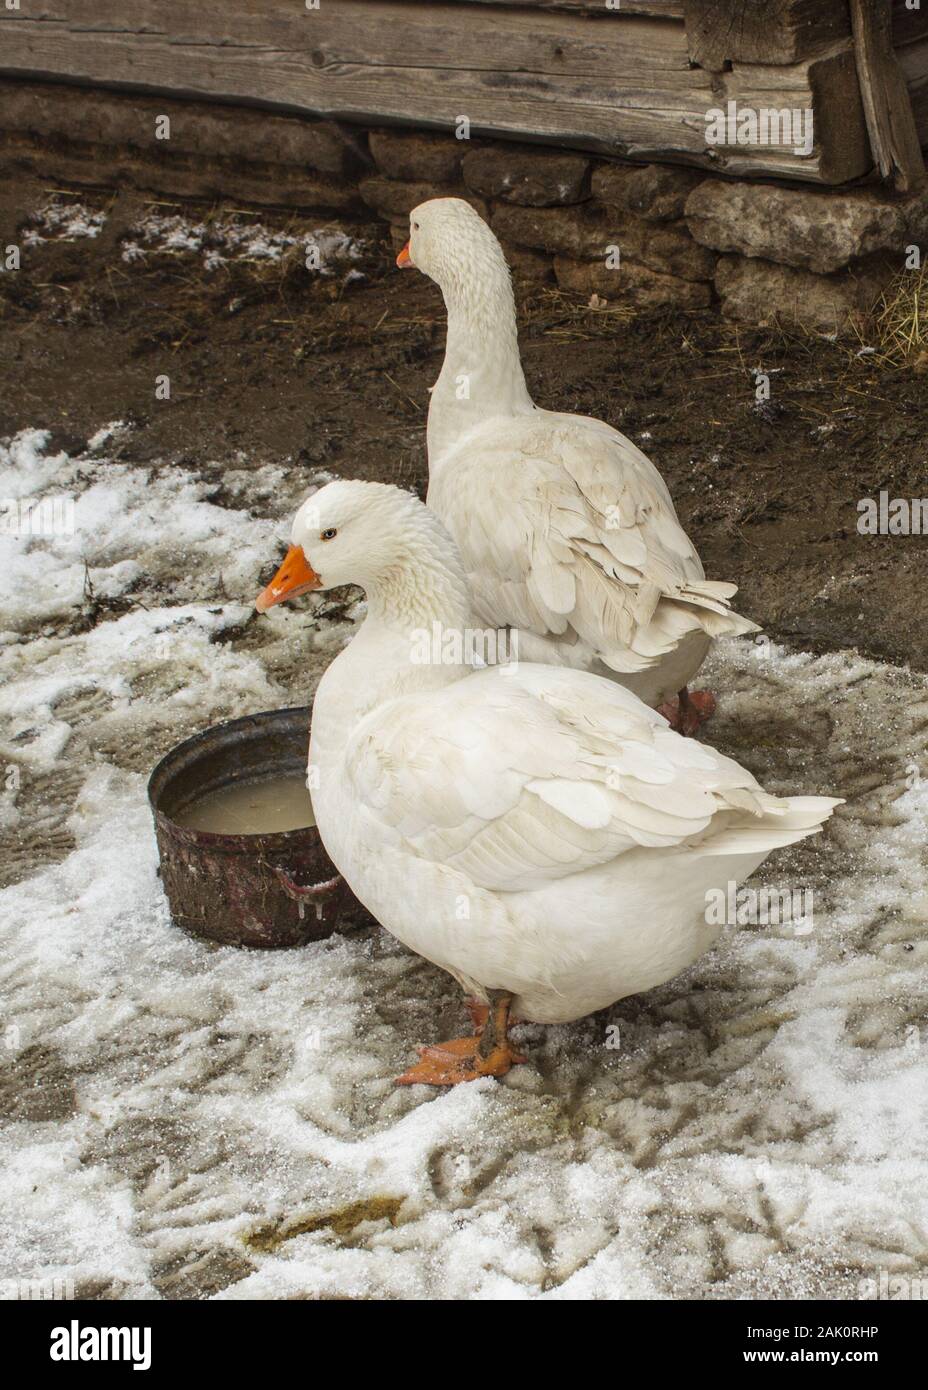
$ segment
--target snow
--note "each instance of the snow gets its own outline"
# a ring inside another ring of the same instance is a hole
[[[77,1297],[611,1299],[856,1297],[861,1279],[917,1270],[926,1255],[928,1031],[925,1027],[928,793],[921,731],[928,716],[928,679],[842,652],[814,658],[764,638],[721,645],[706,676],[722,698],[710,737],[777,791],[831,792],[849,798],[821,838],[775,855],[756,881],[815,891],[814,931],[798,939],[787,926],[727,931],[715,951],[667,985],[572,1026],[518,1030],[532,1065],[446,1093],[392,1087],[417,1043],[455,1035],[465,1024],[454,983],[378,929],[348,931],[294,952],[244,952],[193,941],[172,928],[161,891],[144,779],[172,743],[222,717],[303,701],[361,606],[332,621],[322,600],[254,619],[250,601],[285,540],[294,506],[320,478],[277,458],[224,469],[221,506],[209,477],[172,463],[138,465],[106,458],[108,425],[81,457],[49,453],[47,433],[28,430],[0,447],[0,497],[74,496],[74,534],[0,538],[0,842],[10,871],[0,897],[0,1113],[0,1288],[37,1279],[72,1279]]]
[[[106,424],[94,433],[87,443],[87,450],[92,453],[98,451],[113,438],[127,430],[127,423],[122,420],[115,420]]]
[[[332,275],[339,266],[360,259],[364,253],[364,244],[335,224],[301,230],[272,228],[254,220],[242,221],[226,216],[198,222],[180,214],[166,214],[148,210],[130,229],[130,235],[123,244],[122,260],[129,263],[145,259],[150,254],[190,254],[200,256],[207,271],[216,270],[231,260],[270,263],[279,262],[287,252],[299,247],[309,267],[323,275]],[[361,275],[357,269],[348,271],[353,280]]]
[[[73,460],[62,454],[50,457],[42,451],[48,435],[30,430],[0,450],[0,497],[74,499],[74,525],[62,534],[24,538],[9,531],[0,534],[0,567],[12,581],[0,597],[0,626],[15,630],[67,614],[90,589],[98,597],[113,598],[132,588],[138,595],[150,594],[150,569],[171,574],[175,595],[202,596],[205,583],[240,584],[253,557],[247,550],[269,542],[271,528],[244,513],[230,512],[205,500],[210,487],[182,470],[165,470],[154,485],[154,470],[101,461]]]
[[[30,215],[29,224],[23,234],[23,241],[26,246],[33,246],[49,240],[73,241],[84,238],[96,238],[100,233],[107,219],[105,210],[93,209],[78,201],[62,201],[54,197]]]

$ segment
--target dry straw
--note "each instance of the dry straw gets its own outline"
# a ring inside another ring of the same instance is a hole
[[[928,370],[928,265],[917,271],[907,270],[900,273],[889,286],[882,297],[876,318],[876,329],[879,355],[885,362],[897,366],[910,366],[919,372]]]

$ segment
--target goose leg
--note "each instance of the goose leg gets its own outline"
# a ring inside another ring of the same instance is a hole
[[[396,1079],[395,1084],[404,1085],[423,1084],[449,1086],[486,1076],[503,1077],[513,1065],[524,1062],[525,1058],[513,1050],[508,1039],[509,1014],[513,996],[508,991],[492,990],[488,992],[490,1001],[485,1024],[475,1036],[454,1040],[435,1046],[419,1047],[421,1061]]]
[[[474,1029],[475,1035],[479,1035],[485,1026],[489,1015],[489,1005],[484,1003],[474,996],[467,996],[464,1001],[464,1005],[471,1019]]]
[[[686,736],[693,736],[702,724],[715,712],[717,703],[713,694],[709,691],[702,690],[690,692],[687,687],[682,687],[677,696],[658,707],[658,712],[668,719],[672,728]]]
[[[489,1012],[489,1005],[482,1002],[474,996],[467,996],[463,1002],[473,1024],[475,1034],[480,1034],[486,1025]],[[510,1026],[522,1021],[511,1013],[509,1019]]]

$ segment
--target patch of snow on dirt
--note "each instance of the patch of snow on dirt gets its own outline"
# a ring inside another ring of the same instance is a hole
[[[84,604],[120,596],[131,587],[139,602],[151,602],[169,584],[174,599],[231,597],[244,588],[254,573],[257,555],[267,555],[275,530],[273,523],[256,520],[246,512],[227,510],[208,501],[211,485],[183,469],[129,466],[102,458],[73,459],[64,453],[49,457],[44,451],[46,432],[26,431],[0,447],[0,497],[17,500],[18,512],[9,512],[0,534],[0,570],[8,580],[0,594],[0,627],[21,631],[63,616]]]
[[[259,222],[221,218],[197,222],[182,215],[147,212],[131,229],[122,251],[122,259],[129,263],[142,259],[148,254],[186,253],[200,255],[207,270],[215,270],[231,260],[272,263],[298,248],[308,268],[326,276],[334,274],[339,266],[358,260],[364,255],[365,245],[339,227],[331,225],[303,231],[270,228]]]
[[[57,200],[53,199],[30,215],[27,226],[23,233],[23,243],[28,247],[50,240],[74,241],[84,238],[97,238],[108,218],[104,210],[91,208],[80,202]]]
[[[7,802],[26,853],[47,802],[60,808],[59,835],[43,864],[1,891],[0,1170],[0,1280],[73,1279],[77,1297],[616,1299],[857,1297],[860,1279],[919,1270],[928,1253],[926,961],[928,797],[922,731],[928,718],[928,680],[845,653],[813,658],[765,640],[721,643],[702,678],[721,698],[708,736],[774,790],[847,796],[823,836],[774,855],[757,877],[814,891],[814,930],[806,937],[775,926],[728,930],[715,950],[669,984],[570,1026],[516,1030],[531,1064],[450,1092],[392,1086],[418,1044],[458,1035],[466,1024],[457,985],[378,929],[353,930],[291,952],[245,952],[190,940],[172,927],[161,889],[144,781],[150,767],[178,739],[224,717],[301,702],[362,608],[326,595],[255,618],[250,607],[261,569],[273,563],[310,478],[287,461],[229,469],[221,507],[196,471],[46,455],[47,436],[32,430],[5,445],[0,488],[73,491],[80,524],[73,537],[20,539],[0,560],[16,589],[4,588],[0,765],[19,768],[22,788]],[[100,594],[108,587],[134,607],[95,610],[85,626],[69,624],[67,602],[80,604],[84,558]]]
[[[98,451],[107,443],[116,436],[125,432],[129,427],[126,421],[120,420],[114,420],[103,426],[95,432],[87,442],[88,451],[92,453]]]

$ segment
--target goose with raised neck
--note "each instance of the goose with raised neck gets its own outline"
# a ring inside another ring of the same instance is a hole
[[[447,313],[446,347],[442,369],[430,397],[427,438],[429,458],[437,458],[487,417],[529,415],[536,409],[527,389],[519,351],[515,301],[509,269],[499,244],[487,226],[478,220],[478,228],[485,228],[486,236],[476,233],[459,248],[459,255],[443,260],[440,285]]]
[[[459,546],[479,618],[486,624],[518,630],[523,651],[531,659],[586,669],[619,681],[690,734],[716,703],[710,693],[687,690],[715,638],[756,632],[756,625],[731,610],[735,584],[707,580],[698,554],[680,524],[667,487],[654,465],[630,440],[600,420],[542,409],[534,404],[526,386],[519,351],[511,277],[501,246],[487,223],[462,199],[440,198],[423,203],[410,213],[410,239],[397,258],[399,265],[419,268],[440,286],[447,310],[446,352],[439,378],[432,390],[428,416],[429,506],[439,515]]]

